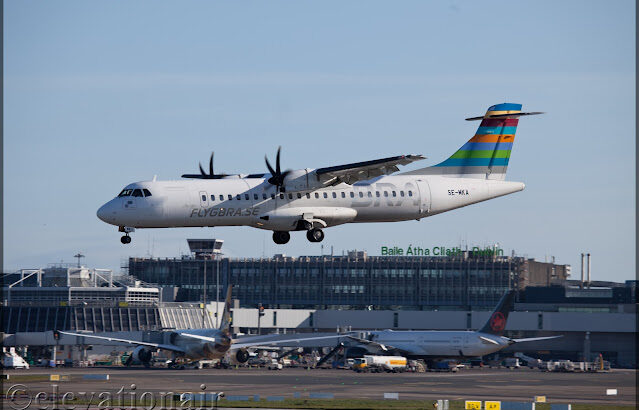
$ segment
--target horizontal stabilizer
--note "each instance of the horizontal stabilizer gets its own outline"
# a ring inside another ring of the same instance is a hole
[[[541,337],[529,338],[513,339],[509,339],[510,344],[517,343],[522,343],[526,342],[537,341],[555,339],[563,337],[563,335],[560,335],[556,336]]]
[[[494,340],[491,339],[486,337],[480,336],[479,335],[479,339],[485,342],[492,344],[499,345],[499,343]]]
[[[484,116],[474,117],[464,119],[467,121],[474,121],[486,119],[491,119],[512,118],[516,118],[521,116],[525,116],[534,115],[544,114],[544,112],[528,112],[526,113],[521,112],[517,113],[495,114],[488,114]]]

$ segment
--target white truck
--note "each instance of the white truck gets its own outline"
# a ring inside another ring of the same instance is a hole
[[[380,372],[384,371],[389,372],[398,372],[406,370],[408,362],[406,358],[401,356],[382,356],[366,355],[361,358],[356,358],[352,367],[357,372]]]
[[[270,370],[282,370],[283,366],[278,360],[273,358],[267,367]]]
[[[14,346],[9,348],[3,348],[2,367],[8,369],[29,369],[29,364],[19,355],[15,351]]]

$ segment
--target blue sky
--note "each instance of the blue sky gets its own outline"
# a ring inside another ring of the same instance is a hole
[[[153,178],[174,179],[197,168],[215,150],[217,172],[264,172],[263,157],[283,145],[283,165],[288,168],[319,167],[409,153],[426,155],[425,166],[446,158],[474,134],[476,125],[462,119],[483,114],[488,106],[502,102],[523,103],[524,110],[545,111],[546,115],[521,119],[506,178],[526,182],[526,191],[423,220],[391,224],[354,224],[328,229],[323,252],[361,249],[379,255],[381,246],[420,246],[493,245],[541,260],[555,256],[557,262],[573,265],[573,278],[579,275],[579,253],[592,252],[593,280],[626,280],[635,276],[635,3],[631,1],[492,2],[452,1],[430,2],[361,2],[51,1],[5,1],[4,7],[4,271],[72,261],[74,253],[83,252],[88,265],[117,269],[130,256],[175,257],[187,251],[186,237],[216,237],[225,239],[225,250],[230,256],[295,255],[320,254],[320,244],[310,244],[302,233],[293,233],[290,244],[276,247],[268,232],[244,228],[139,230],[128,247],[120,244],[117,229],[96,219],[95,210],[131,182]]]

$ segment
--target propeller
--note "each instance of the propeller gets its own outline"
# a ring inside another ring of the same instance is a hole
[[[274,170],[269,162],[267,157],[265,156],[266,165],[268,169],[272,176],[267,180],[271,184],[277,186],[279,191],[285,192],[284,181],[286,177],[292,170],[287,170],[282,173],[280,165],[280,160],[281,146],[277,149],[276,162],[276,167]]]
[[[199,165],[200,174],[185,174],[181,176],[184,178],[207,179],[221,179],[229,175],[225,174],[215,174],[213,167],[214,156],[214,152],[212,152],[209,162],[209,172],[207,175],[200,162]]]

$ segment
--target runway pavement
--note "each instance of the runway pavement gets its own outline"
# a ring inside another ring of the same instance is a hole
[[[514,401],[530,401],[535,396],[546,396],[549,401],[567,403],[598,403],[634,405],[636,399],[635,370],[614,370],[608,373],[551,373],[527,369],[466,369],[456,373],[441,373],[359,374],[349,370],[307,369],[298,368],[273,371],[262,369],[220,369],[178,370],[111,367],[96,368],[50,369],[35,368],[28,370],[7,371],[10,377],[9,381],[5,381],[4,390],[16,383],[24,384],[32,395],[40,391],[52,392],[52,384],[57,384],[61,395],[68,391],[76,392],[95,392],[110,391],[114,393],[123,387],[125,392],[131,392],[131,385],[135,383],[137,394],[167,392],[201,392],[201,384],[206,385],[206,392],[223,392],[227,395],[253,395],[258,394],[262,397],[277,395],[292,398],[296,392],[306,398],[310,392],[322,392],[333,393],[336,398],[354,398],[381,399],[384,392],[398,392],[401,399],[415,399],[434,400],[438,399],[461,400],[468,399]],[[85,374],[109,374],[109,381],[82,379]],[[70,381],[51,382],[46,380],[50,374],[69,375]],[[606,389],[617,389],[618,396],[606,396]]]

